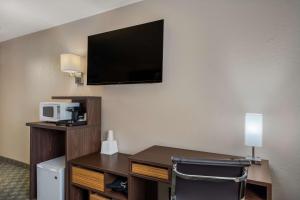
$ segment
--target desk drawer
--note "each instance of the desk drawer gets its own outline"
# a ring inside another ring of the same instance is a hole
[[[131,169],[133,173],[142,175],[156,178],[166,180],[168,181],[169,179],[169,174],[168,169],[157,167],[152,166],[143,164],[133,163],[132,164],[132,169]]]
[[[104,174],[102,173],[97,172],[80,168],[76,167],[72,167],[72,183],[73,183],[86,187],[94,189],[100,191],[104,192]]]
[[[96,194],[90,194],[90,196],[89,200],[111,200],[107,198]]]

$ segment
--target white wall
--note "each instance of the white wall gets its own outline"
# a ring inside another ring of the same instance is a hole
[[[300,1],[296,0],[183,0],[146,0],[146,1],[92,17],[2,43],[0,49],[0,155],[27,162],[29,158],[29,129],[24,126],[25,122],[38,120],[38,102],[47,100],[54,95],[98,95],[103,97],[103,131],[115,129],[120,145],[120,151],[128,153],[135,153],[152,145],[156,144],[239,155],[250,155],[250,148],[245,147],[243,139],[244,117],[245,112],[256,112],[264,114],[264,146],[258,150],[258,154],[270,161],[273,174],[275,200],[296,200],[300,198],[300,176],[299,172],[300,162],[300,122],[300,78]],[[73,83],[73,79],[59,71],[59,53],[72,52],[86,56],[87,36],[93,34],[164,18],[165,23],[164,80],[162,84],[150,84],[78,87]]]

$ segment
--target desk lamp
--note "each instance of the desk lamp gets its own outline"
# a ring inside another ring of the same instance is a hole
[[[248,159],[254,164],[259,164],[261,163],[261,159],[260,158],[255,156],[255,147],[262,147],[262,143],[263,125],[263,116],[262,114],[250,113],[246,113],[245,120],[245,145],[248,146],[252,147],[252,156],[246,158]]]

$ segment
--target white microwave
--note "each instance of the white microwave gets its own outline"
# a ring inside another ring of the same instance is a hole
[[[81,107],[79,103],[58,102],[41,102],[40,105],[40,121],[54,122],[58,122],[64,120],[71,120],[72,118],[72,113],[66,110],[69,108],[77,107]]]

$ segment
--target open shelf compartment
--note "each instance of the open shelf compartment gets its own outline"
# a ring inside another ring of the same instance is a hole
[[[128,198],[128,194],[126,194],[122,192],[113,191],[113,190],[107,187],[107,184],[109,184],[113,182],[118,178],[122,178],[128,182],[128,178],[124,176],[121,176],[109,173],[105,173],[104,176],[105,174],[105,189],[104,193],[113,198],[113,199],[120,200],[127,200]]]

